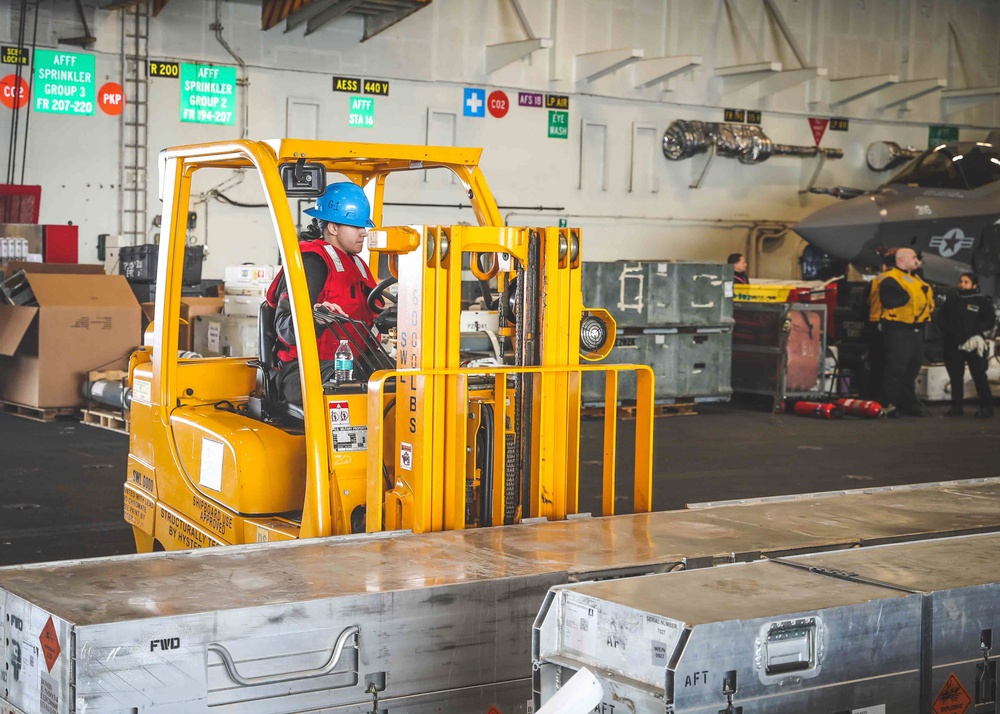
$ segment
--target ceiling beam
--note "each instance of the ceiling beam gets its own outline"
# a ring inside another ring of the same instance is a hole
[[[335,1],[313,16],[306,21],[306,25],[305,36],[312,34],[330,22],[344,15],[365,2],[365,0],[335,0]]]
[[[287,16],[285,20],[286,23],[284,32],[288,32],[297,28],[322,11],[335,4],[339,0],[312,0]]]

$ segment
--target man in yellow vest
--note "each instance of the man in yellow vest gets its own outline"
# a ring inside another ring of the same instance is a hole
[[[895,256],[895,267],[881,274],[875,286],[881,306],[880,321],[885,352],[885,371],[880,399],[890,416],[902,414],[925,417],[928,413],[915,396],[915,383],[923,360],[924,346],[924,324],[930,320],[934,309],[934,298],[930,286],[914,273],[920,266],[920,260],[913,249],[900,247]]]
[[[885,249],[882,255],[881,272],[872,279],[867,285],[868,320],[866,324],[864,336],[867,343],[866,362],[867,371],[860,383],[860,395],[863,400],[879,400],[885,369],[885,358],[882,332],[880,324],[882,307],[879,299],[878,288],[881,277],[895,265],[895,248]]]

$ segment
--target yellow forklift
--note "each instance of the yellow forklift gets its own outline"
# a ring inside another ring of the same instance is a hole
[[[607,312],[582,306],[580,229],[504,226],[494,198],[478,166],[481,149],[286,140],[206,143],[164,150],[159,156],[160,196],[163,205],[154,318],[130,364],[130,450],[124,509],[140,552],[181,549],[401,529],[424,532],[513,524],[529,518],[564,519],[578,512],[580,474],[581,374],[592,370],[606,373],[601,514],[615,513],[618,379],[625,372],[637,379],[633,511],[651,510],[653,375],[647,366],[594,364],[614,346],[615,324]],[[193,181],[207,173],[237,171],[260,178],[285,275],[299,353],[303,404],[283,404],[276,388],[276,347],[272,307],[261,304],[258,356],[201,358],[178,352],[182,280]],[[337,323],[351,337],[360,379],[322,383],[316,333],[295,223],[297,203],[320,196],[329,182],[348,179],[367,192],[375,225],[381,226],[388,177],[399,172],[448,172],[475,213],[479,226],[406,225],[369,231],[370,264],[380,281],[372,296],[396,301],[376,321],[377,332],[360,323]],[[497,361],[465,367],[461,327],[463,264],[481,284],[488,308],[497,311]]]

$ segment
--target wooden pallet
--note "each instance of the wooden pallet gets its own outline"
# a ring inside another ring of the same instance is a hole
[[[51,422],[60,417],[75,417],[78,410],[78,407],[37,407],[10,402],[0,401],[0,413],[6,413],[32,420],[42,422]]]
[[[696,402],[677,402],[666,404],[654,404],[653,413],[654,418],[674,416],[689,416],[698,415],[695,410]],[[633,405],[618,405],[617,410],[618,418],[625,420],[635,420],[637,407]],[[581,416],[603,418],[605,414],[605,407],[584,407],[581,411]]]
[[[129,431],[129,427],[128,420],[119,412],[91,409],[83,409],[82,414],[81,423],[128,435]]]

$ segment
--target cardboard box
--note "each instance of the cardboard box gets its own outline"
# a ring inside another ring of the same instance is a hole
[[[116,276],[70,273],[30,272],[26,277],[38,303],[38,307],[17,307],[0,305],[0,400],[38,407],[80,406],[83,402],[80,390],[89,370],[126,368],[129,354],[141,343],[140,323],[141,311],[124,277]]]
[[[224,303],[224,298],[220,297],[210,298],[182,298],[180,308],[180,318],[187,323],[180,326],[178,350],[192,350],[194,342],[194,327],[195,319],[199,316],[221,313]]]
[[[182,321],[179,327],[178,350],[189,351],[193,349],[193,333],[195,320],[199,316],[221,313],[225,298],[200,298],[190,297],[181,299],[180,310],[180,317]],[[155,303],[144,301],[141,305],[142,315],[142,329],[143,335],[147,327],[155,318]]]
[[[227,293],[224,298],[224,306],[223,313],[230,316],[257,317],[262,303],[266,300],[266,296],[242,295],[231,295]]]
[[[259,349],[258,317],[223,315],[200,316],[194,320],[194,350],[205,357],[240,357],[257,358]]]
[[[63,274],[81,274],[104,275],[103,265],[97,264],[48,263],[26,260],[22,261],[9,261],[5,266],[6,275],[9,276],[20,270],[30,273]]]

